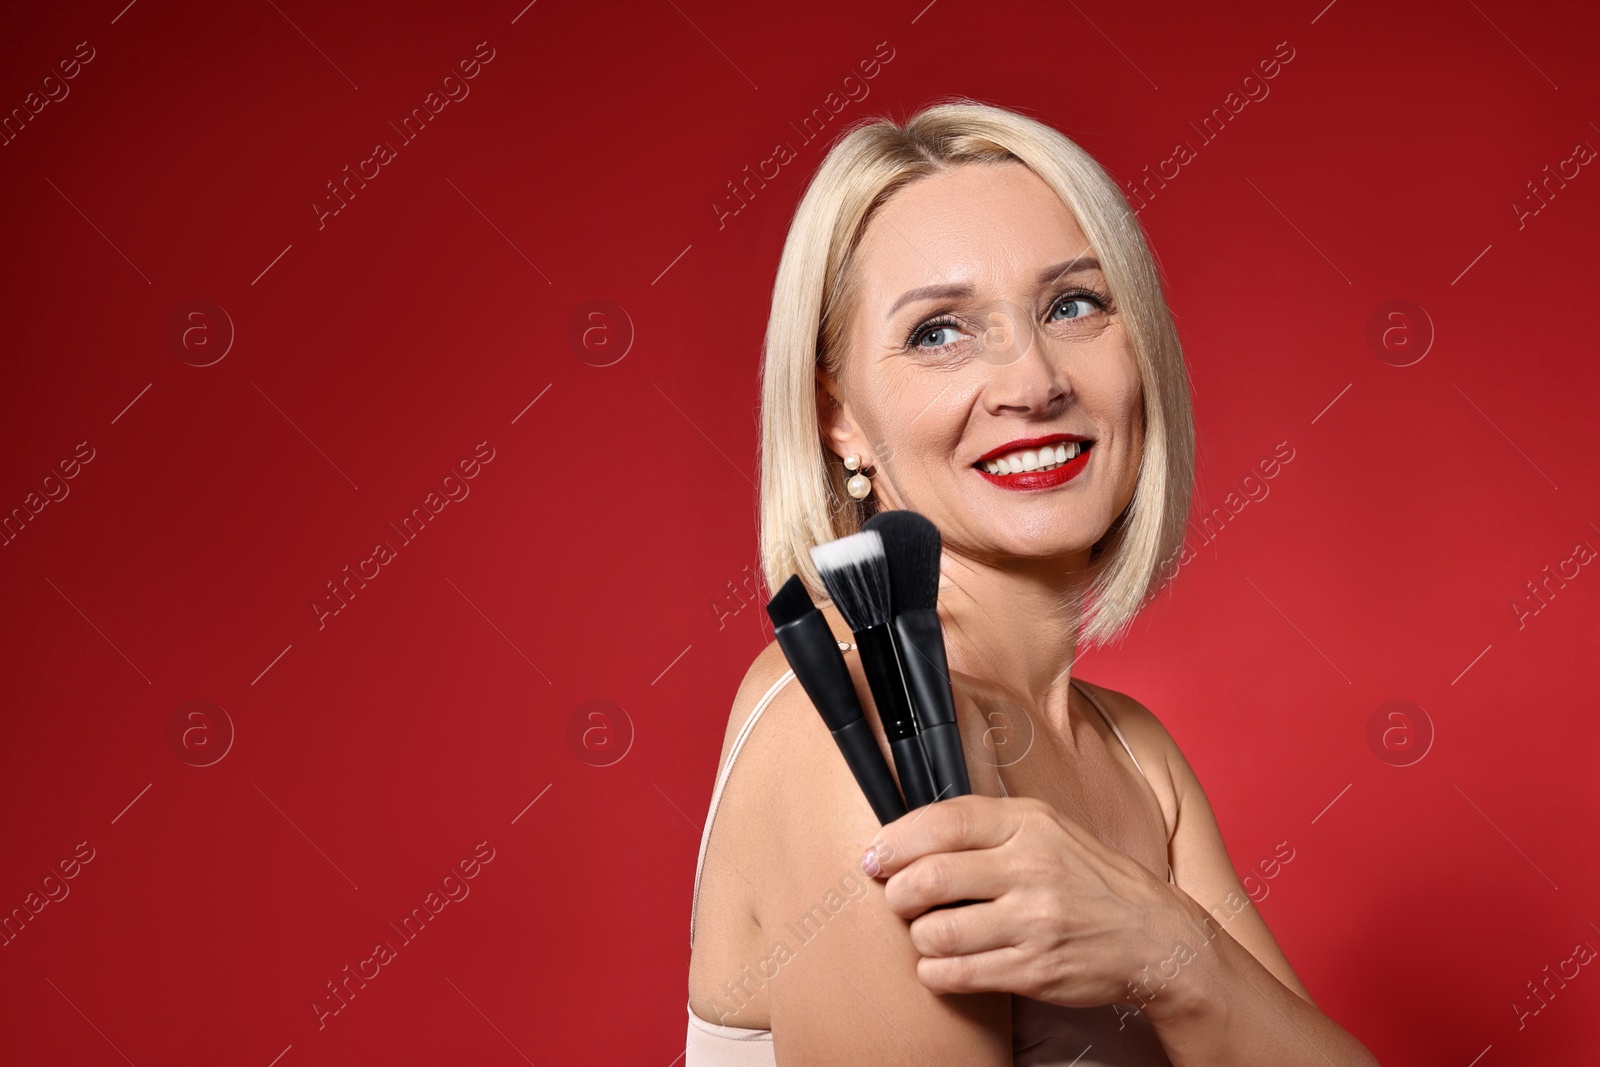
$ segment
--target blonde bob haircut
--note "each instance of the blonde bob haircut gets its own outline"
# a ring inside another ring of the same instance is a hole
[[[824,441],[818,419],[818,370],[837,374],[859,290],[853,269],[856,247],[877,209],[908,184],[961,164],[1020,162],[1041,178],[1070,210],[1097,256],[1137,361],[1143,392],[1144,442],[1136,486],[1130,503],[1091,550],[1089,566],[1076,585],[1080,648],[1117,639],[1160,586],[1160,574],[1182,546],[1193,483],[1195,450],[1192,409],[1180,345],[1152,255],[1120,188],[1089,154],[1057,130],[1015,112],[965,99],[948,99],[917,112],[901,126],[887,118],[863,119],[844,132],[825,157],[796,209],[780,259],[763,350],[759,514],[762,567],[771,590],[797,573],[817,600],[828,596],[808,552],[814,546],[856,532],[873,507],[856,503],[843,490],[847,473]]]

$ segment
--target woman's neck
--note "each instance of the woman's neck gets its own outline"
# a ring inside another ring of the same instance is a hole
[[[1075,656],[1078,615],[1077,590],[1081,588],[1087,557],[1041,561],[1012,560],[996,565],[946,551],[942,559],[939,603],[952,670],[982,678],[1053,721],[1066,721],[1068,690]]]

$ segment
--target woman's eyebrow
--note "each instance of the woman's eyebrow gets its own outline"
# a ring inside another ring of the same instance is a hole
[[[941,284],[914,288],[902,294],[891,306],[886,315],[886,321],[892,318],[898,310],[908,303],[919,300],[937,298],[972,297],[973,291],[972,286],[955,284]],[[1037,276],[1038,283],[1044,285],[1068,274],[1100,270],[1102,266],[1094,256],[1079,256],[1044,269]]]
[[[892,304],[886,316],[886,320],[891,319],[900,308],[910,302],[938,297],[969,297],[973,295],[973,289],[966,285],[944,284],[915,288],[904,293]]]
[[[1087,255],[1082,255],[1045,269],[1038,276],[1039,284],[1044,285],[1066,274],[1101,270],[1101,265],[1097,258]]]

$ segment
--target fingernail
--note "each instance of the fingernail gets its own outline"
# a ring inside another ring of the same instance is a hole
[[[882,872],[878,860],[876,847],[870,847],[863,856],[861,862],[861,867],[865,874],[871,877],[876,877]]]

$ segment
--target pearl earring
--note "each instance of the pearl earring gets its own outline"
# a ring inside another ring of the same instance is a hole
[[[844,459],[844,466],[849,470],[855,472],[846,482],[846,489],[850,496],[857,500],[863,500],[872,492],[872,486],[869,477],[860,470],[862,463],[860,455],[851,454]]]

